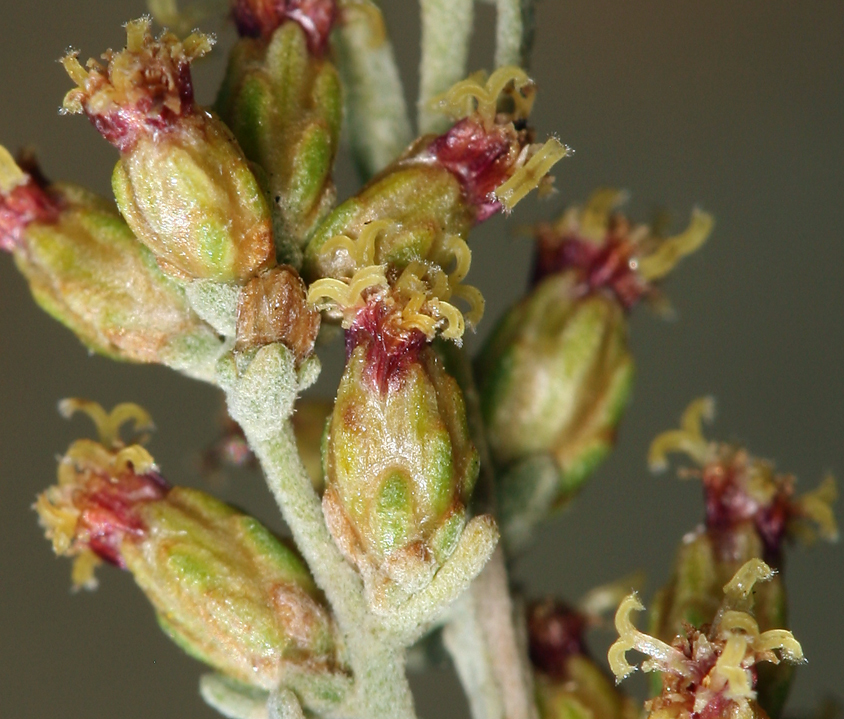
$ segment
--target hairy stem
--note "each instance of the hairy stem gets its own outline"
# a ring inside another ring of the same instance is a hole
[[[418,103],[418,124],[420,133],[443,132],[450,124],[449,118],[431,107],[431,100],[465,77],[473,22],[473,0],[420,0],[422,32],[421,37],[420,88]]]
[[[535,0],[494,0],[497,12],[495,65],[499,67],[509,65],[516,65],[522,67],[527,67],[533,42],[534,30],[534,8]]]
[[[445,633],[445,644],[452,656],[469,699],[473,719],[536,719],[538,715],[533,693],[532,674],[519,627],[522,623],[517,616],[510,593],[503,548],[500,543],[490,561],[461,600]],[[484,431],[478,393],[471,366],[464,350],[442,342],[440,346],[449,370],[463,389],[470,429],[481,459],[481,474],[477,495],[481,510],[495,513],[494,471]]]
[[[240,416],[246,438],[259,459],[269,486],[301,552],[308,564],[315,579],[331,605],[346,643],[349,661],[355,680],[355,695],[351,700],[351,715],[367,719],[415,719],[413,701],[404,671],[404,650],[391,648],[381,635],[380,624],[366,609],[361,580],[355,570],[346,562],[329,533],[323,517],[321,505],[297,452],[291,422],[285,421],[281,430],[270,434],[248,421],[243,421]]]
[[[359,170],[365,181],[399,156],[413,138],[403,89],[392,49],[380,10],[371,0],[360,0],[341,4],[343,20],[337,34],[337,48],[339,52],[339,65],[346,91],[347,119],[352,150]]]

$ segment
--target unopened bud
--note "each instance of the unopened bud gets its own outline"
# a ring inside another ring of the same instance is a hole
[[[158,362],[182,368],[191,364],[191,358],[214,355],[220,344],[215,332],[192,312],[180,287],[161,272],[150,252],[138,241],[110,203],[78,187],[66,184],[47,184],[29,158],[26,173],[15,164],[4,148],[0,148],[0,174],[10,177],[17,170],[16,180],[0,185],[0,247],[11,252],[21,273],[27,278],[34,298],[45,311],[71,329],[89,349],[119,359],[141,362]]]
[[[377,307],[362,312],[357,323],[347,333],[348,358],[327,432],[324,456],[326,479],[323,507],[330,531],[341,550],[363,575],[370,604],[381,613],[426,587],[457,546],[466,520],[466,505],[478,473],[478,455],[469,437],[463,397],[455,381],[447,374],[422,333],[415,329],[400,337],[386,338]]]
[[[337,14],[337,0],[234,0],[233,17],[239,33],[242,37],[269,39],[279,27],[288,22],[297,23],[308,38],[313,53],[322,52],[326,45]]]
[[[318,224],[330,210],[336,195],[331,175],[338,143],[342,118],[342,93],[338,72],[323,52],[336,14],[335,0],[239,0],[234,7],[234,18],[243,37],[232,50],[226,76],[215,107],[238,140],[247,158],[260,166],[266,175],[267,188],[273,204],[276,240],[280,256],[286,261],[300,263],[302,249]]]
[[[101,443],[83,439],[73,444],[59,465],[59,483],[38,497],[36,508],[57,553],[76,557],[75,582],[89,587],[93,585],[92,569],[100,559],[129,570],[154,607],[161,627],[185,651],[237,680],[269,690],[275,689],[288,671],[302,671],[315,675],[333,675],[339,671],[335,626],[307,570],[297,555],[254,520],[198,490],[168,486],[159,473],[150,455],[140,444],[124,445],[117,431],[128,419],[147,426],[150,418],[136,405],[119,405],[109,416],[96,404],[76,400],[63,403],[66,413],[81,408],[94,418],[100,429]]]
[[[242,288],[238,299],[237,320],[237,337],[236,350],[242,351],[277,342],[282,343],[292,351],[299,364],[312,354],[320,323],[319,313],[307,303],[305,287],[297,272],[289,266],[278,266],[253,278]]]
[[[499,489],[505,532],[516,545],[527,540],[533,526],[553,508],[566,502],[610,452],[632,386],[634,363],[629,349],[627,311],[642,296],[654,297],[654,282],[668,272],[679,258],[697,248],[705,239],[712,224],[709,216],[697,212],[688,231],[674,238],[658,239],[646,227],[632,227],[625,218],[611,211],[624,195],[610,189],[596,191],[583,208],[569,209],[556,223],[537,227],[537,257],[534,287],[529,295],[505,315],[478,357],[476,369],[492,454],[503,469]]]
[[[111,179],[120,210],[139,239],[153,251],[164,271],[180,278],[206,278],[222,281],[243,281],[275,262],[270,214],[264,193],[231,133],[218,118],[195,104],[189,63],[211,50],[212,38],[196,33],[181,41],[167,32],[155,40],[150,33],[148,17],[127,23],[127,47],[122,51],[104,53],[105,65],[91,59],[84,68],[72,52],[62,62],[78,87],[65,95],[65,111],[86,114],[102,135],[122,152]]]

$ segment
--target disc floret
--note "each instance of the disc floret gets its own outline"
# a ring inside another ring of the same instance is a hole
[[[720,610],[711,624],[696,628],[689,626],[685,636],[679,636],[670,644],[637,630],[630,619],[630,613],[644,608],[635,594],[629,595],[618,608],[615,621],[620,638],[610,647],[608,655],[611,669],[620,682],[637,668],[626,661],[625,654],[633,648],[649,657],[642,665],[643,671],[659,671],[664,679],[662,693],[645,704],[651,717],[729,716],[747,718],[765,715],[756,703],[754,666],[761,662],[778,663],[783,660],[793,663],[804,662],[802,648],[789,630],[777,629],[761,632],[751,612],[753,587],[756,583],[768,581],[776,574],[769,566],[755,558],[743,565],[724,589],[724,596]]]

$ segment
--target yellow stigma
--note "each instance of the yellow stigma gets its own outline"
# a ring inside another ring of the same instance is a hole
[[[532,108],[534,93],[534,83],[522,69],[514,66],[506,66],[496,69],[488,79],[482,70],[455,84],[448,90],[432,100],[433,106],[456,120],[477,113],[486,125],[494,125],[499,97],[509,90],[514,103],[514,116],[520,118],[528,117]]]
[[[347,255],[353,274],[348,278],[324,278],[311,283],[307,300],[321,310],[338,310],[342,317],[343,326],[349,328],[356,312],[365,304],[364,292],[377,288],[390,291],[388,300],[400,314],[399,324],[406,329],[418,329],[430,340],[439,332],[443,338],[459,342],[468,326],[474,328],[481,320],[484,310],[484,298],[477,288],[461,284],[471,265],[471,252],[465,240],[455,235],[442,235],[433,243],[424,258],[410,261],[396,276],[397,269],[388,276],[388,266],[377,263],[379,258],[378,238],[382,232],[394,227],[394,223],[379,220],[368,223],[356,238],[340,235],[331,238],[323,244],[319,254],[332,255],[339,252]],[[467,305],[465,313],[453,304],[453,298]]]
[[[703,397],[692,401],[682,415],[680,429],[667,431],[660,434],[651,443],[648,454],[648,463],[651,470],[657,472],[663,471],[668,467],[667,454],[677,452],[686,454],[699,465],[705,464],[710,455],[710,444],[702,435],[702,424],[704,420],[710,421],[714,418],[715,404],[713,397]]]
[[[63,399],[59,404],[59,411],[65,418],[69,418],[79,410],[90,417],[96,426],[102,445],[108,449],[118,450],[126,446],[120,436],[120,428],[128,422],[134,422],[134,433],[143,433],[154,429],[154,424],[149,414],[139,405],[132,403],[123,403],[116,405],[110,413],[106,412],[102,406],[95,402],[89,400],[77,398]],[[149,436],[145,434],[141,434],[134,442],[143,443]]]
[[[642,632],[633,625],[630,615],[633,611],[642,611],[644,607],[635,592],[628,595],[620,604],[616,612],[614,621],[619,637],[608,650],[608,661],[618,683],[635,671],[636,667],[626,661],[626,652],[635,649],[652,658],[641,665],[644,672],[658,669],[662,671],[670,671],[686,676],[691,674],[687,661],[681,652],[658,639]]]
[[[523,150],[529,158],[525,163],[520,165],[510,178],[494,190],[494,194],[497,200],[501,202],[506,212],[510,212],[529,192],[538,187],[546,179],[551,168],[558,162],[569,155],[570,149],[555,138],[551,138],[540,146],[529,146]]]
[[[657,248],[652,253],[642,256],[638,261],[638,271],[644,279],[651,281],[661,279],[671,272],[682,258],[697,251],[707,240],[714,226],[714,217],[710,214],[695,208],[692,214],[690,223],[686,230],[678,235],[661,240]]]

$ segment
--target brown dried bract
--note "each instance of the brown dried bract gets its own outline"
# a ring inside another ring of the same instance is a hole
[[[242,351],[277,342],[284,344],[293,352],[298,364],[311,355],[319,328],[320,318],[319,312],[307,303],[305,285],[294,268],[285,265],[271,269],[251,279],[241,290],[238,301],[236,350]]]

